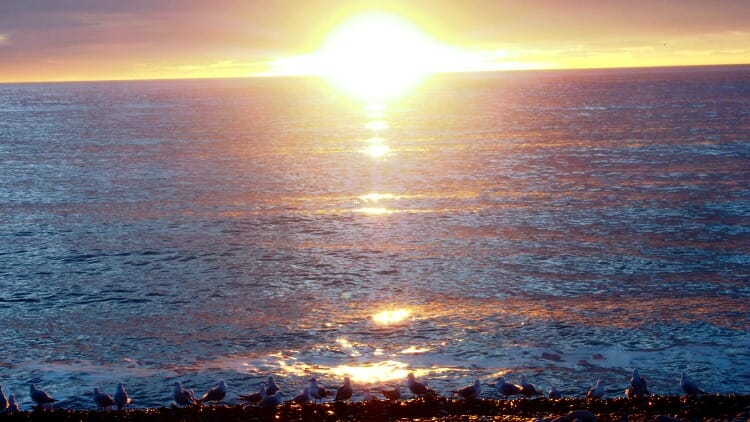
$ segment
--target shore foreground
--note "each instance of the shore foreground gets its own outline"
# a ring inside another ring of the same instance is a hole
[[[263,410],[257,407],[227,406],[196,407],[180,408],[174,406],[151,409],[138,409],[102,412],[58,409],[51,411],[34,411],[0,415],[1,421],[215,421],[248,421],[259,420],[292,421],[312,420],[319,421],[372,421],[419,420],[442,421],[526,421],[532,419],[550,421],[580,420],[586,422],[595,420],[600,421],[653,420],[664,422],[674,421],[719,420],[747,421],[750,416],[750,395],[708,395],[700,397],[655,396],[635,399],[619,398],[599,400],[576,399],[572,398],[552,400],[541,398],[536,399],[496,400],[485,399],[466,401],[442,398],[405,400],[396,402],[378,401],[345,403],[341,402],[302,405],[285,403],[274,409]]]

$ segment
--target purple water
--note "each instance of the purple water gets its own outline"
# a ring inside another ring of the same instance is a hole
[[[750,67],[711,68],[503,73],[437,76],[397,103],[374,107],[357,103],[315,79],[265,79],[0,85],[0,320],[3,325],[0,382],[6,394],[15,393],[23,409],[31,407],[27,383],[34,382],[60,400],[59,407],[94,408],[91,391],[96,385],[113,395],[117,381],[125,383],[136,407],[168,405],[174,380],[203,393],[222,379],[229,383],[228,403],[272,374],[291,397],[313,375],[332,388],[352,374],[356,400],[364,388],[401,384],[410,370],[443,394],[479,378],[488,383],[501,374],[514,383],[522,373],[543,390],[554,384],[567,395],[581,395],[601,377],[610,397],[623,395],[633,368],[638,368],[656,394],[679,394],[679,370],[685,370],[705,391],[750,394]],[[372,316],[390,308],[410,312],[397,324],[380,324]],[[498,396],[487,387],[484,397]]]

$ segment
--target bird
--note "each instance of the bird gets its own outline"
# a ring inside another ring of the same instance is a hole
[[[273,409],[278,405],[282,403],[282,395],[281,391],[276,391],[275,395],[267,395],[260,401],[259,406],[262,410]]]
[[[327,390],[322,386],[317,384],[317,379],[314,377],[310,379],[309,391],[310,397],[317,401],[322,401],[322,399],[328,396]]]
[[[132,401],[131,400],[122,383],[118,383],[117,390],[114,396],[114,400],[118,410],[121,410]]]
[[[347,401],[352,397],[353,390],[351,386],[350,379],[349,377],[344,377],[344,384],[338,388],[334,401],[338,401],[342,400]]]
[[[520,386],[513,384],[507,383],[503,377],[498,377],[496,380],[494,385],[495,389],[507,399],[510,395],[522,395],[522,390]]]
[[[466,386],[460,389],[453,392],[454,394],[459,396],[464,399],[469,400],[478,399],[480,395],[481,391],[481,384],[479,379],[476,379],[474,383],[471,385]]]
[[[600,378],[597,382],[595,387],[591,387],[586,393],[586,398],[593,399],[599,399],[603,397],[605,392],[604,389],[603,382]]]
[[[309,391],[309,387],[305,387],[299,394],[295,395],[292,399],[292,401],[299,404],[303,404],[308,403],[311,401]]]
[[[551,386],[550,391],[549,389],[548,395],[549,399],[558,399],[562,398],[562,394],[561,393],[555,386]]]
[[[97,403],[97,411],[110,410],[115,403],[113,397],[108,394],[100,392],[99,388],[95,387],[93,390],[94,401]]]
[[[266,395],[266,391],[267,391],[265,383],[260,383],[259,391],[250,394],[244,395],[239,396],[241,400],[248,402],[252,404],[256,404],[260,402]]]
[[[369,387],[365,387],[363,395],[362,401],[366,402],[371,401],[378,401],[378,398],[374,395],[372,393],[370,388]],[[399,394],[400,396],[400,391]]]
[[[701,394],[706,394],[705,391],[701,390],[693,381],[689,380],[685,372],[681,371],[680,385],[681,389],[685,392],[686,395],[691,396],[695,396]]]
[[[543,394],[537,390],[534,385],[528,382],[525,375],[521,375],[520,380],[521,393],[526,397],[539,396],[543,396]]]
[[[7,410],[9,406],[9,402],[2,389],[2,386],[0,386],[0,412],[6,411]]]
[[[389,400],[394,401],[400,399],[401,395],[400,387],[396,385],[393,389],[387,390],[382,390],[381,392],[386,399]]]
[[[638,370],[634,368],[633,373],[630,382],[630,386],[626,388],[625,392],[627,398],[642,397],[646,396],[650,394],[647,389],[647,383],[645,379],[639,375]]]
[[[210,401],[216,402],[220,402],[225,397],[227,389],[226,383],[222,379],[216,387],[212,388],[205,394],[203,396],[199,401],[203,403]]]
[[[274,381],[273,376],[268,376],[268,381],[266,387],[266,395],[274,395],[278,390],[279,392],[279,388],[277,385]]]
[[[57,400],[51,397],[47,392],[37,389],[35,384],[30,384],[30,395],[32,400],[42,409],[47,408],[52,409],[53,403],[57,401]]]
[[[180,381],[174,383],[173,397],[175,402],[179,405],[184,406],[193,405],[197,404],[192,390],[183,388],[183,387]]]
[[[7,413],[14,413],[19,412],[19,407],[15,399],[15,395],[11,394],[9,398],[9,406],[7,410]]]
[[[409,389],[414,395],[418,396],[422,396],[434,391],[429,388],[426,383],[421,383],[423,382],[416,381],[415,377],[413,373],[409,373],[407,376],[407,384]]]

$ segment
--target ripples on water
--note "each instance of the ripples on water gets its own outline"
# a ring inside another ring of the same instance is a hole
[[[263,377],[274,372],[288,392],[299,389],[311,374],[333,387],[346,372],[381,385],[398,382],[411,370],[442,392],[473,380],[505,374],[513,382],[524,372],[542,389],[553,383],[568,394],[579,394],[602,377],[610,395],[622,395],[632,368],[639,367],[656,393],[678,393],[678,372],[684,368],[708,391],[748,393],[750,346],[748,299],[750,295],[750,71],[746,67],[669,70],[594,71],[458,75],[435,78],[406,100],[391,105],[354,105],[315,81],[305,79],[0,85],[0,280],[0,314],[4,328],[0,383],[30,406],[26,383],[37,382],[70,407],[93,408],[90,391],[96,384],[113,393],[117,381],[125,381],[137,406],[165,405],[175,379],[201,392],[222,378],[230,383],[230,396],[254,390]],[[378,324],[371,316],[387,308],[411,312],[393,325]]]

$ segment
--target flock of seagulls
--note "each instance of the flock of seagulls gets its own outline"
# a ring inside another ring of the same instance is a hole
[[[202,406],[208,403],[221,403],[227,393],[227,384],[223,381],[199,398],[195,397],[193,390],[184,388],[180,381],[174,383],[172,398],[177,406]],[[262,409],[272,409],[283,402],[283,394],[272,376],[268,376],[267,381],[260,384],[258,391],[238,396],[247,406],[256,406]],[[519,384],[507,383],[504,377],[499,377],[490,386],[506,399],[512,396],[522,396],[528,398],[544,396],[533,384],[529,383],[525,375],[521,375]],[[112,410],[116,406],[118,410],[125,408],[132,401],[121,382],[114,396],[101,392],[98,387],[93,389],[93,397],[98,411]],[[313,377],[300,393],[296,394],[290,401],[301,404],[321,402],[332,394]],[[628,398],[643,397],[650,395],[646,381],[635,368],[625,393]],[[413,373],[409,373],[406,382],[407,387],[414,397],[421,398],[437,397],[438,393],[429,387],[427,383],[416,379]],[[31,383],[30,388],[30,398],[36,403],[38,410],[51,409],[57,400]],[[452,391],[453,395],[461,399],[468,400],[478,399],[482,392],[482,383],[477,378],[473,383],[462,388]],[[334,401],[348,401],[352,398],[354,391],[349,377],[345,377],[342,385],[337,388],[333,397]],[[685,395],[694,396],[707,394],[702,390],[681,371],[680,386]],[[0,411],[9,413],[18,412],[19,408],[14,395],[7,398],[0,385]],[[605,394],[604,382],[600,379],[584,395],[589,399],[601,399]],[[395,401],[402,397],[400,385],[390,389],[385,389],[380,392],[386,400]],[[551,400],[563,397],[556,387],[552,386],[547,395]],[[367,388],[363,392],[364,401],[381,400]]]

